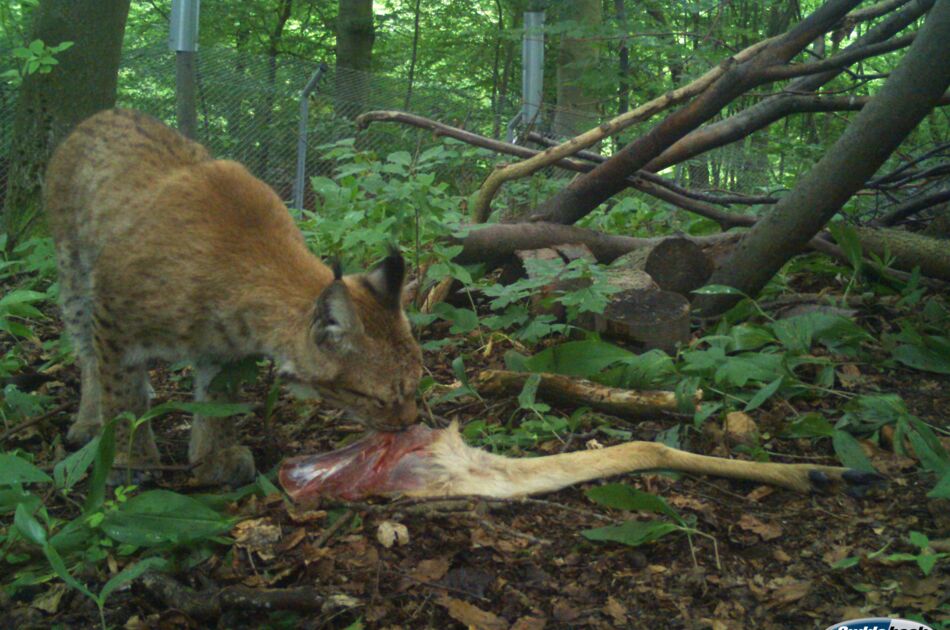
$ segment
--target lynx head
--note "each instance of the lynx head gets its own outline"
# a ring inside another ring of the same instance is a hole
[[[316,389],[322,398],[348,411],[360,422],[380,430],[398,430],[417,422],[415,395],[422,372],[421,351],[413,336],[402,306],[405,262],[399,253],[392,253],[373,269],[365,274],[342,276],[338,267],[334,269],[334,280],[321,292],[314,305],[307,333],[293,359],[281,368],[281,373],[291,381]]]

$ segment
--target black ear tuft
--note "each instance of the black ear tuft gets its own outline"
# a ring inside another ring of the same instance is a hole
[[[333,272],[335,281],[342,279],[343,275],[341,262],[339,258],[332,259],[331,265]]]
[[[372,270],[363,276],[365,283],[381,303],[390,308],[399,308],[401,304],[402,290],[406,272],[405,262],[399,250],[391,250],[391,253]]]

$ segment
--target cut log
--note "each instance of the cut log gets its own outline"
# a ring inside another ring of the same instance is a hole
[[[633,289],[611,295],[611,301],[602,315],[594,315],[586,322],[592,329],[609,337],[619,338],[632,343],[643,349],[659,349],[669,353],[674,352],[677,345],[688,342],[690,335],[690,303],[683,295],[669,291],[646,289]]]
[[[671,352],[678,343],[683,343],[689,340],[689,304],[686,298],[677,293],[660,290],[650,274],[629,264],[608,269],[607,282],[620,291],[611,295],[603,314],[584,313],[578,320],[578,324],[616,338],[632,342],[645,349],[659,348]],[[530,272],[528,260],[560,260],[566,263],[581,258],[594,262],[594,256],[584,244],[571,245],[558,245],[548,248],[516,252],[517,264],[509,265],[503,276],[509,282]],[[585,288],[590,282],[585,279],[554,280],[540,289],[531,297],[531,309],[536,314],[551,314],[563,321],[565,317],[565,308],[552,300],[556,294]],[[645,249],[644,261],[648,259],[650,252],[660,251],[656,258],[666,258],[664,252],[696,248],[689,256],[697,254],[705,263],[709,262],[698,246],[683,239],[670,239],[683,241],[686,245],[662,246],[662,241]]]
[[[646,272],[661,289],[690,297],[692,291],[704,285],[713,271],[713,264],[711,260],[696,243],[685,238],[671,237],[663,240],[649,247],[640,248],[622,256],[612,264],[612,268],[640,270]]]
[[[617,416],[632,418],[652,417],[661,412],[674,412],[679,409],[675,394],[669,391],[635,391],[609,387],[584,379],[577,379],[557,374],[541,373],[537,394],[541,399],[556,403],[590,407]],[[501,370],[483,370],[471,383],[479,393],[486,395],[518,394],[532,373]],[[696,390],[691,401],[694,407],[699,404],[702,396],[701,390]]]

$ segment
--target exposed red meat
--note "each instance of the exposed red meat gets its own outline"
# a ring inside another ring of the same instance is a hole
[[[370,496],[392,494],[410,491],[422,482],[417,470],[420,456],[425,457],[425,450],[437,437],[438,432],[422,425],[417,425],[398,433],[371,433],[354,443],[335,451],[309,456],[296,457],[285,460],[280,469],[279,478],[284,489],[294,500],[318,496],[355,500]]]

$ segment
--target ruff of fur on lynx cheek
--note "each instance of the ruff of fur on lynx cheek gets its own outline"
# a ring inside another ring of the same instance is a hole
[[[302,501],[322,497],[347,500],[356,500],[372,496],[429,498],[471,496],[510,498],[551,492],[579,483],[637,471],[662,469],[756,481],[802,492],[841,485],[849,486],[849,491],[860,495],[869,486],[882,479],[879,475],[838,467],[803,464],[762,463],[699,455],[668,447],[660,443],[636,441],[609,447],[540,457],[512,458],[492,454],[465,444],[454,422],[447,429],[431,429],[423,425],[416,425],[401,433],[372,433],[352,444],[332,452],[290,458],[282,464],[279,475],[282,486],[294,500]]]

